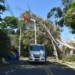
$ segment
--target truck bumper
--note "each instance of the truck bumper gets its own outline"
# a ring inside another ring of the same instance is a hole
[[[46,62],[45,58],[29,58],[29,62]]]

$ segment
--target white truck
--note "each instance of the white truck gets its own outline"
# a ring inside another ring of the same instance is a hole
[[[30,45],[29,56],[29,62],[46,62],[46,56],[45,49],[43,44],[32,44]]]

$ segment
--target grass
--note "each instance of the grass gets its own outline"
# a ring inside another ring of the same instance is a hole
[[[21,55],[20,60],[28,60],[28,58],[26,57],[22,57]]]
[[[66,64],[71,66],[75,67],[75,62],[65,62]]]

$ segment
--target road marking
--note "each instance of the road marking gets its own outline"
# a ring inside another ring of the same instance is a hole
[[[48,75],[55,75],[48,69],[50,68],[45,67],[44,68]]]
[[[45,70],[48,75],[50,75],[46,68],[44,67]]]

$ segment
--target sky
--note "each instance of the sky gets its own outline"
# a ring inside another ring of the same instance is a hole
[[[38,16],[39,16],[45,19],[47,18],[47,14],[50,10],[51,9],[54,7],[61,7],[62,6],[61,1],[62,0],[6,0],[8,3],[14,15],[14,16],[19,17],[20,13],[22,13],[24,11],[29,9],[28,4],[29,4],[31,11],[32,12]],[[63,27],[63,32],[61,34],[62,40],[65,41],[69,40],[74,39],[74,37],[75,35],[71,34],[69,30],[71,30],[66,27]],[[8,11],[7,11],[3,13],[3,17],[6,16],[12,16],[10,12]],[[19,9],[20,7],[20,11]]]

